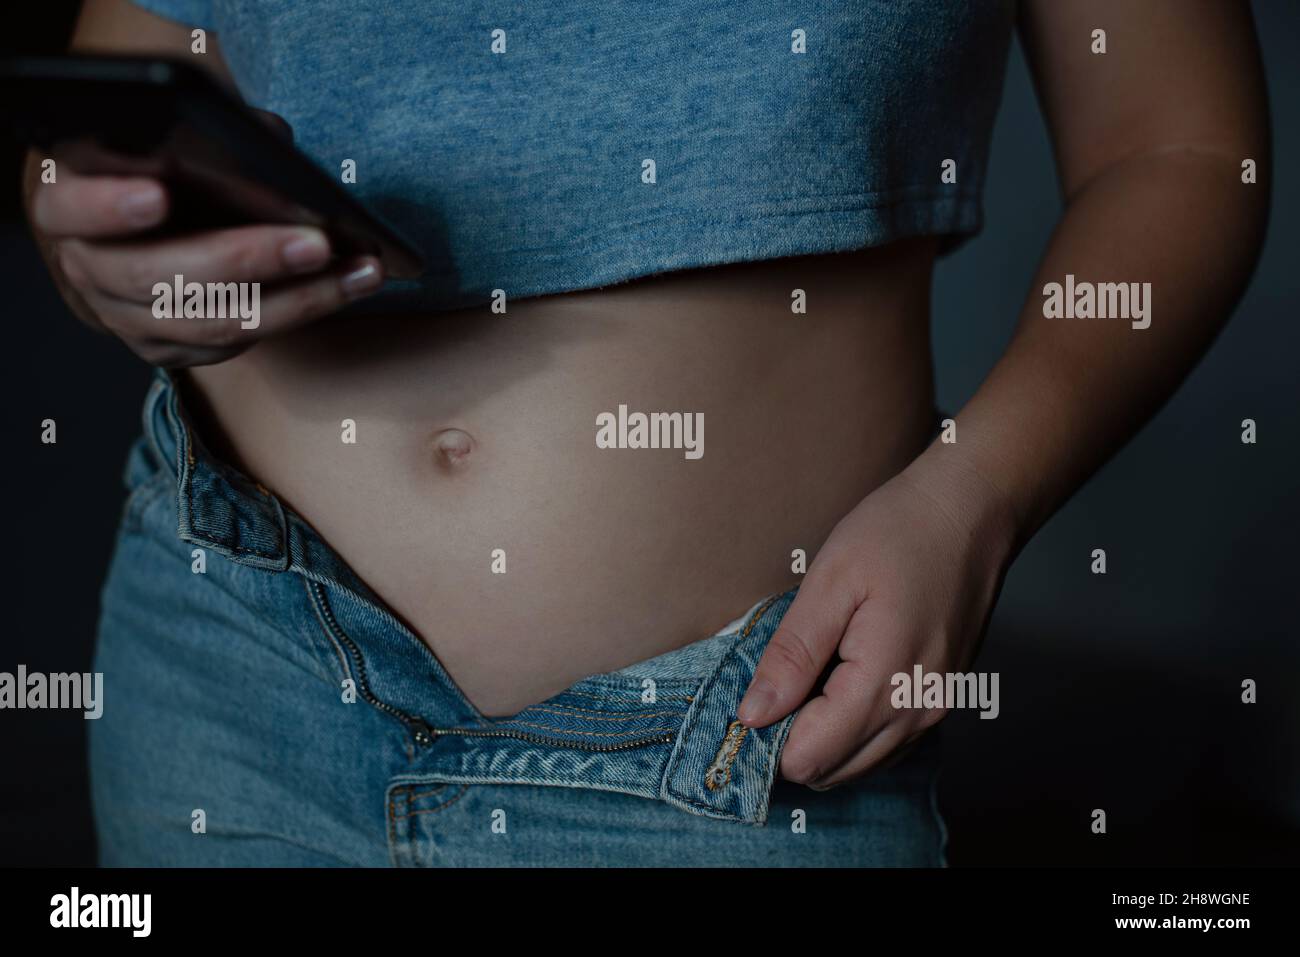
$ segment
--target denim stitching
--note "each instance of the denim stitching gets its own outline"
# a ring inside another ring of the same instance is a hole
[[[194,530],[192,518],[195,512],[193,501],[194,473],[196,466],[196,460],[191,433],[191,429],[188,425],[179,422],[180,418],[179,408],[177,411],[177,419],[185,454],[189,467],[185,483],[187,514],[191,520],[191,529]],[[209,536],[203,535],[215,545],[229,549],[234,552],[277,561],[284,557],[278,552],[266,552],[218,540]],[[178,402],[178,395],[173,391],[173,400]],[[213,472],[220,473],[214,467]],[[283,538],[284,531],[282,527],[281,532]]]
[[[686,804],[704,811],[713,812],[715,815],[719,809],[715,806],[698,802],[684,795],[673,792],[676,798]],[[762,774],[766,777],[768,766],[771,764],[767,749],[761,749],[764,756],[761,768]],[[792,715],[783,720],[782,725],[788,725],[794,716]],[[751,824],[755,822],[741,820],[741,823]]]
[[[741,639],[746,638],[772,605],[787,593],[782,593],[770,597],[754,612],[741,635]],[[703,699],[711,686],[723,672],[729,660],[737,653],[734,645],[705,682],[698,695]],[[682,731],[682,737],[676,750],[678,754],[685,755],[689,740],[699,722],[689,719]],[[718,808],[697,802],[669,788],[674,797],[692,806],[717,813]],[[666,778],[670,781],[673,774],[682,762],[680,758],[673,766],[666,771]],[[763,766],[765,775],[768,763],[765,759]]]
[[[568,734],[601,737],[616,737],[634,735],[663,733],[661,734],[675,733],[678,728],[664,728],[638,729],[620,732],[599,732],[581,731],[557,728],[545,725],[527,722],[506,721],[502,723],[499,727],[525,727],[534,728],[560,734]],[[455,729],[450,729],[443,733],[454,734]]]
[[[388,839],[390,864],[394,866],[398,866],[397,855],[397,842],[395,828],[395,823],[396,819],[394,814],[393,797],[392,793],[390,792],[387,799],[387,822],[386,820]]]
[[[545,708],[534,706],[523,710],[520,714],[531,714],[537,712],[566,716],[572,714],[590,715],[589,720],[622,721],[654,717],[675,716],[681,713],[672,711],[638,712],[630,712],[615,714],[588,709],[572,708]]]
[[[462,784],[461,789],[452,797],[446,801],[434,807],[415,810],[411,811],[404,815],[400,815],[400,819],[408,819],[419,815],[436,813],[449,807],[457,802],[468,792],[469,784]]]
[[[439,793],[447,788],[450,785],[447,783],[443,783],[430,790],[417,793],[408,794],[408,803],[424,797]]]
[[[746,737],[751,729],[737,721],[733,721],[728,727],[720,753],[723,775],[721,781],[716,783],[711,773],[718,769],[719,758],[715,757],[714,761],[706,771],[705,782],[708,789],[712,791],[717,791],[727,786],[731,779],[732,766]],[[732,731],[738,728],[738,732]]]
[[[589,698],[599,701],[605,702],[609,700],[607,696],[598,695],[590,693],[566,689],[562,694],[566,696],[573,695]],[[680,701],[691,702],[695,699],[693,695],[660,695],[656,694],[656,701]],[[640,697],[640,689],[627,688],[618,690],[626,690],[629,696]],[[611,693],[617,693],[616,689],[611,689]],[[683,684],[689,683],[682,680]]]
[[[412,793],[413,785],[401,785],[389,795],[387,803],[390,842],[395,842],[396,838],[394,825],[394,821],[407,820],[420,814],[433,813],[451,805],[460,799],[469,790],[469,784],[462,783],[459,791],[452,797],[435,807],[416,810],[410,809],[416,798],[439,792],[446,789],[451,783],[444,783],[439,788],[416,795]],[[407,808],[406,813],[398,813],[397,803],[404,802]]]

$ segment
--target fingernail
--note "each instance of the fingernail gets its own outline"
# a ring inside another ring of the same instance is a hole
[[[340,280],[342,291],[349,298],[355,298],[375,290],[382,283],[378,268],[373,263],[368,263],[346,274]]]
[[[319,231],[311,230],[300,233],[281,247],[281,254],[284,264],[295,271],[302,272],[318,269],[328,261],[330,253],[328,240]]]
[[[764,680],[759,680],[752,685],[746,694],[738,710],[737,718],[743,723],[750,726],[761,725],[767,714],[775,705],[777,700],[775,691],[769,683]]]
[[[120,215],[132,226],[142,227],[154,224],[161,218],[164,208],[164,197],[161,188],[155,185],[135,188],[118,199],[117,208]]]

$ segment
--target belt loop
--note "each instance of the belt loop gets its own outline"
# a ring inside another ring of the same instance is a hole
[[[212,549],[238,563],[273,571],[289,569],[288,520],[280,500],[232,467],[210,456],[181,409],[177,374],[163,370],[165,402],[158,403],[161,420],[159,444],[165,451],[169,439],[174,445],[172,466],[177,476],[178,536],[185,541]]]

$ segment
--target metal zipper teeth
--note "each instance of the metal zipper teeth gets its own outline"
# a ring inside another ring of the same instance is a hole
[[[373,706],[395,717],[402,722],[419,730],[432,731],[422,719],[411,715],[377,698],[369,688],[364,660],[359,648],[338,623],[319,583],[312,580],[310,585],[317,600],[317,604],[334,636],[346,646],[357,670],[358,688],[365,699]]]
[[[422,719],[400,710],[377,698],[369,689],[364,660],[357,645],[343,630],[337,621],[319,583],[312,581],[310,585],[317,599],[317,604],[334,636],[345,645],[357,669],[359,690],[368,703],[389,714],[413,728],[417,742],[428,746],[436,736],[499,737],[516,739],[544,745],[573,748],[595,752],[621,751],[656,743],[671,743],[675,738],[671,736],[639,739],[634,741],[605,745],[595,745],[569,742],[519,731],[467,729],[435,729]],[[421,731],[426,738],[421,741]]]
[[[429,733],[438,736],[493,737],[511,738],[549,746],[576,749],[595,752],[609,752],[626,750],[651,744],[670,743],[676,739],[673,735],[638,739],[632,741],[605,745],[578,743],[524,732],[507,730],[489,730],[456,728],[450,729],[434,729],[425,727]]]

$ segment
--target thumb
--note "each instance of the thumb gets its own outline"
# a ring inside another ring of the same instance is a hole
[[[856,606],[851,590],[834,586],[825,578],[814,579],[811,574],[798,593],[764,652],[748,689],[738,709],[737,718],[747,726],[755,728],[765,727],[787,716],[803,703],[837,648]]]

